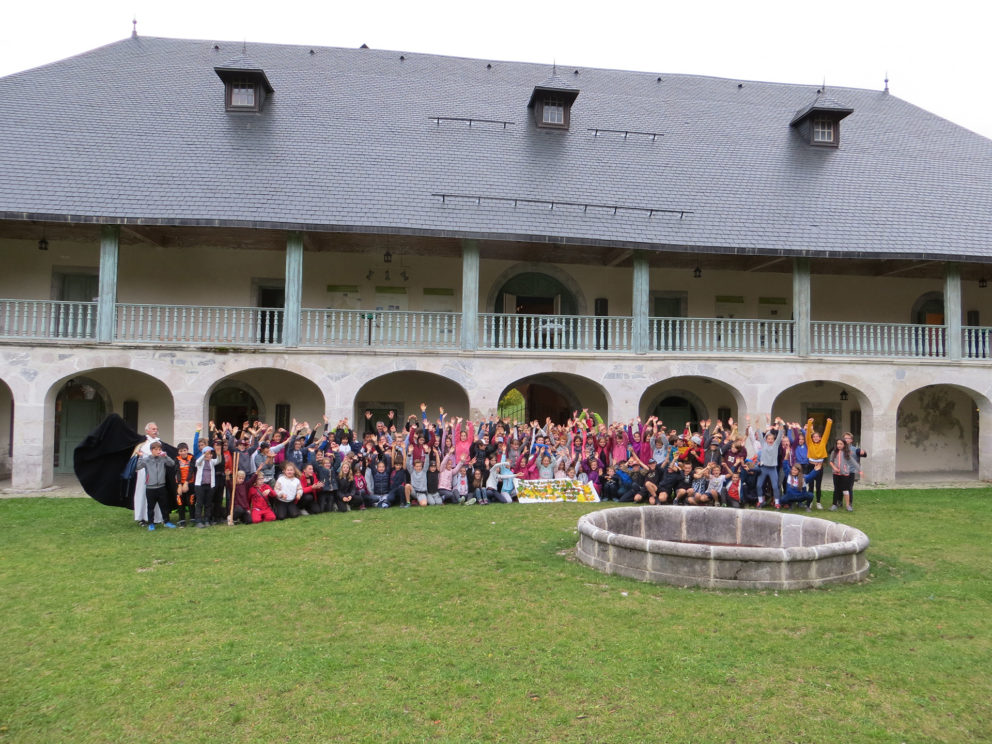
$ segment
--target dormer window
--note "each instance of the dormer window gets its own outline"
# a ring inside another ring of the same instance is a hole
[[[833,144],[834,140],[834,121],[824,118],[813,119],[812,128],[814,143]]]
[[[578,89],[560,78],[553,72],[552,76],[542,84],[535,87],[528,105],[534,112],[534,119],[537,126],[543,128],[569,130],[571,107],[579,93]]]
[[[239,81],[228,85],[228,96],[227,107],[231,109],[242,109],[257,110],[257,85],[246,81]]]
[[[565,126],[565,107],[562,99],[554,95],[549,95],[541,103],[542,110],[541,117],[542,124],[549,126]]]
[[[225,107],[227,111],[257,112],[262,110],[266,97],[273,93],[273,89],[261,67],[247,57],[243,56],[214,68],[217,74],[225,84]]]
[[[797,112],[790,124],[799,131],[801,137],[810,145],[822,147],[838,147],[840,139],[840,121],[853,113],[853,109],[846,107],[834,100],[824,96],[821,91],[817,91],[817,97],[812,103]]]

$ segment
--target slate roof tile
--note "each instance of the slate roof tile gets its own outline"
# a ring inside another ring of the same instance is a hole
[[[815,253],[989,259],[992,230],[992,142],[884,92],[837,87],[817,98],[815,87],[676,75],[582,68],[578,78],[560,67],[561,82],[582,90],[572,109],[570,132],[536,129],[526,107],[535,86],[549,77],[548,66],[450,57],[367,50],[251,44],[245,56],[264,72],[275,90],[260,114],[225,112],[223,84],[213,69],[238,60],[242,44],[138,37],[0,80],[0,214],[75,214],[88,218],[306,225],[318,230],[393,228],[459,236],[494,235],[540,240],[550,237],[596,244],[708,250],[721,246],[768,254]],[[841,146],[837,149],[808,147],[789,123],[811,101],[854,109],[842,124]],[[495,201],[442,203],[436,193],[686,210],[682,219],[636,212],[518,205]],[[513,122],[505,127],[430,120],[433,115]],[[655,139],[595,132],[591,129],[656,133]]]

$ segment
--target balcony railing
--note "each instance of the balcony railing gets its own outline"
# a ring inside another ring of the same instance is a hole
[[[845,356],[934,358],[944,357],[946,353],[945,337],[946,333],[944,326],[847,322],[813,321],[811,325],[811,354],[830,356],[836,355]]]
[[[167,344],[189,344],[213,346],[252,346],[282,344],[283,310],[270,308],[173,306],[134,304],[117,304],[116,340],[127,342],[147,342]]]
[[[992,359],[992,328],[982,327],[976,327],[964,326],[962,330],[963,341],[962,346],[962,357],[966,359],[980,359],[985,360]]]
[[[557,351],[580,351],[584,352],[603,351],[623,352],[632,350],[632,318],[620,316],[529,315],[521,314],[480,314],[481,333],[479,347],[486,350]]]
[[[650,318],[650,351],[665,352],[716,352],[789,354],[793,352],[793,321],[777,320],[672,318]]]
[[[460,314],[447,312],[427,312],[303,309],[301,320],[301,346],[364,347],[428,349],[454,349],[460,346]]]
[[[479,313],[477,349],[543,352],[630,353],[643,350],[655,354],[767,354],[789,356],[797,353],[794,321],[714,318],[649,318],[645,337],[636,337],[631,316],[520,315]],[[118,303],[115,308],[113,341],[170,345],[242,347],[284,346],[284,310],[249,307],[201,307]],[[394,350],[461,350],[464,330],[461,313],[316,309],[303,309],[300,314],[299,347]],[[810,355],[816,357],[852,357],[946,359],[949,353],[946,326],[852,322],[812,321],[810,325]],[[97,303],[7,299],[0,299],[0,340],[97,341]],[[968,326],[961,328],[961,359],[992,361],[992,328]]]
[[[4,338],[86,340],[94,339],[96,330],[97,302],[87,302],[16,300],[6,299],[0,301],[0,337]]]

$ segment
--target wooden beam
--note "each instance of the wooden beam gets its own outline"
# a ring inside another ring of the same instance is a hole
[[[921,268],[924,268],[932,266],[934,262],[929,261],[920,263],[907,265],[890,271],[878,274],[878,276],[891,276],[896,274]],[[943,271],[938,276],[943,276]]]
[[[777,257],[765,262],[756,265],[749,268],[745,270],[746,272],[761,271],[767,268],[786,260],[786,257]]]
[[[162,242],[162,238],[154,238],[150,236],[146,230],[127,225],[122,225],[120,231],[143,242],[159,248],[166,248],[167,244]]]
[[[606,255],[603,260],[603,265],[609,267],[614,267],[631,257],[632,251],[628,249],[616,249]]]

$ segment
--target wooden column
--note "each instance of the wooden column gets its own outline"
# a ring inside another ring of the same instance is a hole
[[[632,346],[635,353],[644,354],[648,351],[649,331],[650,289],[649,268],[647,254],[642,251],[635,251],[633,256],[632,313],[633,317],[632,330],[633,335]]]
[[[801,357],[809,356],[810,352],[811,326],[811,283],[809,258],[803,257],[793,258],[793,298],[794,352]]]
[[[944,323],[946,335],[945,344],[946,357],[950,360],[960,360],[962,356],[962,296],[960,270],[959,264],[948,262],[945,266],[944,315]]]
[[[461,329],[462,349],[470,351],[478,349],[479,311],[479,277],[480,261],[478,245],[475,240],[463,240],[462,245],[462,306]]]
[[[301,232],[290,232],[287,239],[285,279],[285,298],[283,316],[283,344],[288,347],[295,347],[299,345],[300,338],[302,284],[303,262],[303,238]]]
[[[97,341],[111,343],[115,336],[119,248],[120,227],[116,225],[105,225],[101,231],[97,309]]]

